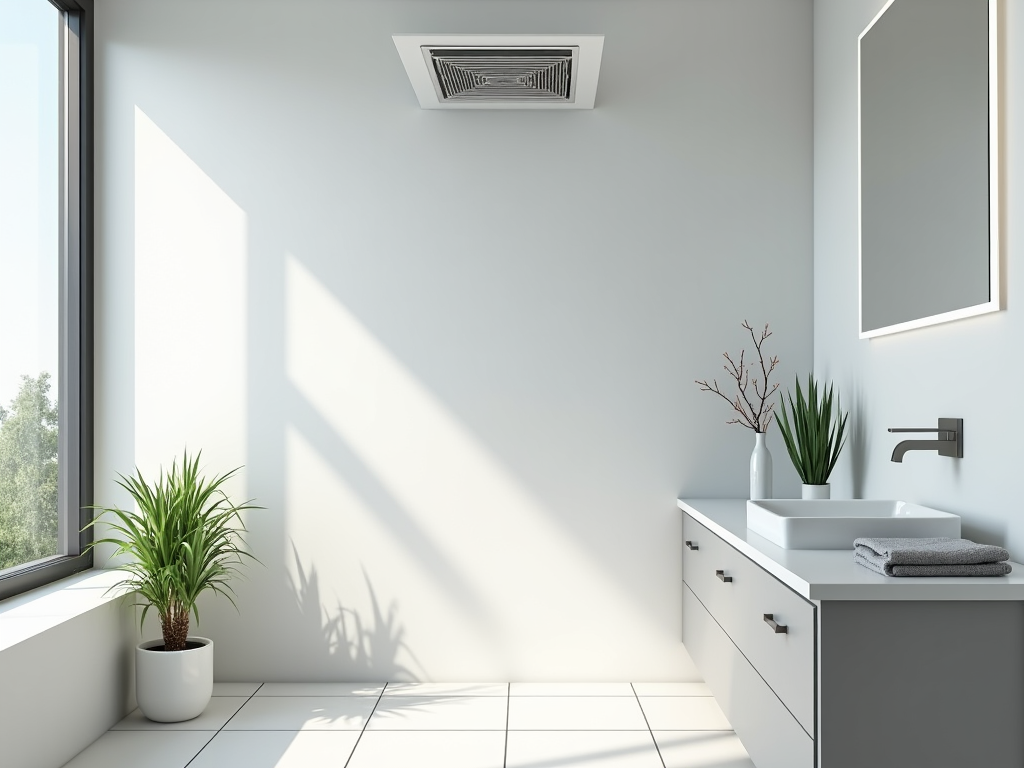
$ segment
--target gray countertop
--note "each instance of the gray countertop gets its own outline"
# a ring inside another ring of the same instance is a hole
[[[1024,600],[1024,565],[1012,563],[1013,573],[1002,577],[973,577],[897,578],[880,575],[854,563],[852,550],[789,550],[778,547],[746,527],[746,499],[678,499],[678,507],[805,598],[812,600]]]

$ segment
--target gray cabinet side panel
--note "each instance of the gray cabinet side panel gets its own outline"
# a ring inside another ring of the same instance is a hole
[[[819,665],[819,751],[821,768],[904,768],[908,766],[1014,768],[1024,765],[1024,605],[1020,602],[955,602],[825,601],[820,604]]]

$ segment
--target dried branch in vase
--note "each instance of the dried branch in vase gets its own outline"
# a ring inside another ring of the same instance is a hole
[[[762,349],[764,342],[772,335],[767,323],[759,336],[748,322],[744,320],[742,326],[750,333],[758,359],[760,372],[745,360],[745,351],[741,350],[737,363],[727,352],[723,354],[726,361],[724,369],[736,383],[737,393],[733,398],[723,393],[715,378],[710,384],[705,380],[695,380],[700,390],[714,393],[727,401],[737,415],[725,423],[738,424],[757,432],[765,432],[770,424],[773,416],[774,402],[768,402],[779,386],[778,382],[769,386],[769,377],[778,365],[778,356],[772,356],[766,363]]]

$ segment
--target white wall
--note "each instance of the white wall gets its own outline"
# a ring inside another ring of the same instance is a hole
[[[857,36],[883,5],[885,0],[815,0],[814,9],[814,358],[817,372],[834,378],[852,408],[853,438],[833,478],[836,495],[913,500],[963,515],[964,536],[1007,546],[1014,560],[1024,559],[1024,524],[1019,514],[1020,436],[1024,430],[1024,412],[1016,405],[1024,364],[1019,353],[1024,324],[1014,286],[1024,258],[1019,243],[1021,201],[1015,194],[1022,181],[1020,150],[1022,50],[1024,18],[1018,3],[1005,3],[1004,137],[1004,271],[1007,308],[1002,312],[865,341],[858,340],[857,321]],[[964,459],[939,458],[935,453],[909,453],[900,465],[889,460],[898,438],[885,432],[888,427],[933,426],[938,417],[964,417]]]
[[[127,503],[110,479],[136,462],[149,472],[187,446],[202,449],[212,471],[246,464],[236,492],[253,496],[268,509],[248,516],[251,547],[263,562],[238,589],[240,616],[224,603],[206,603],[201,630],[216,639],[219,679],[697,679],[681,641],[680,495],[745,496],[751,433],[725,423],[729,409],[692,383],[720,371],[721,352],[743,346],[742,320],[771,323],[784,384],[811,362],[811,3],[807,0],[582,0],[290,2],[97,0],[97,500]],[[389,36],[395,32],[606,33],[597,109],[589,112],[421,112]],[[778,495],[795,493],[798,483],[773,432]]]
[[[0,652],[0,739],[3,746],[3,765],[13,768],[52,768],[64,764],[135,708],[132,649],[138,641],[135,608],[121,599],[114,599],[53,626]],[[16,632],[18,623],[34,619],[13,619],[5,614],[6,627]],[[44,609],[48,618],[61,612],[51,603]]]

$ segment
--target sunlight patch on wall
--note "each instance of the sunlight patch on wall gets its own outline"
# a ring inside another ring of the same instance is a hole
[[[544,647],[553,664],[566,652],[584,668],[595,629],[613,614],[627,654],[630,639],[657,630],[610,576],[605,565],[589,557],[544,508],[296,257],[289,255],[286,262],[286,363],[289,382],[338,436],[352,459],[336,463],[329,455],[313,462],[305,445],[291,438],[288,451],[289,477],[289,528],[311,526],[306,515],[320,515],[319,522],[301,533],[302,546],[316,550],[322,568],[338,546],[379,573],[383,563],[392,569],[387,598],[399,601],[412,648],[429,670],[430,643],[447,644],[461,632],[488,639],[484,647],[502,658],[511,675],[522,658],[536,674],[536,659]],[[600,595],[600,605],[583,605],[581,596]],[[619,639],[602,637],[602,652]],[[494,670],[494,659],[481,661],[480,668]]]
[[[135,107],[135,429],[136,463],[145,472],[155,472],[160,464],[166,465],[185,448],[203,451],[203,463],[212,472],[222,472],[246,462],[246,352],[248,223],[246,213],[140,109]],[[245,493],[238,483],[229,492]]]

